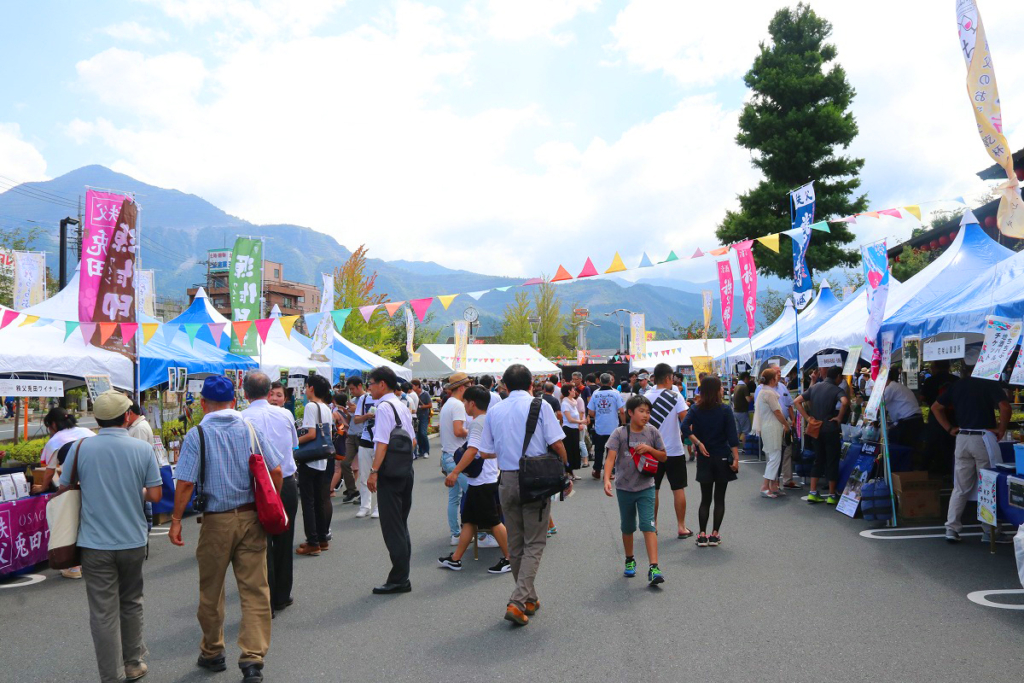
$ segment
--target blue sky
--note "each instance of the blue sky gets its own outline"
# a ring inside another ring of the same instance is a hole
[[[5,12],[0,39],[8,95],[0,104],[0,174],[21,181],[52,177],[95,162],[152,183],[194,193],[254,223],[296,222],[333,235],[351,248],[365,241],[377,257],[434,260],[445,265],[512,275],[552,274],[561,262],[575,274],[590,255],[601,268],[619,250],[626,262],[716,246],[713,229],[739,193],[758,182],[747,152],[735,146],[736,114],[747,94],[742,81],[778,3],[744,0],[720,8],[668,0],[455,0],[440,2],[343,0],[142,0],[125,2],[23,2]],[[840,60],[858,93],[853,109],[862,131],[850,152],[867,159],[862,181],[875,210],[985,191],[972,173],[989,165],[973,127],[957,45],[953,3],[846,2],[822,0],[809,3],[832,23]],[[1019,3],[992,0],[981,4],[1000,82],[1007,135],[1014,150],[1023,146],[1024,78],[1015,67],[1024,55],[1017,32],[1024,19]],[[906,237],[914,220],[887,219],[856,229],[859,241]],[[696,263],[661,268],[659,275],[704,281],[715,277],[711,263]]]

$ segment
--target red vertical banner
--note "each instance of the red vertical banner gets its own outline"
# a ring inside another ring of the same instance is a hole
[[[93,322],[100,282],[104,275],[108,249],[125,196],[117,193],[103,192],[89,189],[86,193],[86,208],[82,248],[81,267],[79,277],[79,322]]]
[[[731,342],[731,326],[733,314],[734,285],[730,261],[727,258],[717,263],[720,287],[720,298],[725,339],[727,342]]]
[[[738,260],[743,298],[743,307],[748,327],[748,337],[752,337],[755,332],[757,300],[757,276],[756,267],[752,253],[753,240],[748,240],[734,245]]]
[[[91,320],[100,324],[100,344],[109,350],[134,358],[134,339],[122,340],[119,325],[104,339],[103,324],[136,322],[135,294],[137,206],[131,198],[124,198],[107,248],[107,253],[97,291],[95,308]]]

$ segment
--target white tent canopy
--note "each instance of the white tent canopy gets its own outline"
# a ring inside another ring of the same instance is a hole
[[[342,344],[360,358],[375,368],[381,366],[389,367],[395,372],[398,377],[408,381],[412,379],[413,373],[407,368],[392,362],[370,351],[359,346],[343,337],[335,331],[335,341]]]
[[[708,339],[706,351],[703,339],[661,340],[646,342],[646,355],[642,358],[634,358],[630,363],[630,370],[651,370],[660,363],[666,363],[674,368],[678,366],[693,366],[691,356],[709,356],[714,359],[727,353],[734,354],[741,358],[749,357],[749,352],[743,351],[749,348],[749,339],[736,337],[727,343],[723,338]]]
[[[517,363],[525,365],[533,375],[560,374],[560,369],[541,355],[538,351],[527,345],[485,344],[468,344],[467,349],[467,367],[464,371],[469,375],[474,376],[489,374],[499,377],[510,366]],[[456,371],[451,367],[455,356],[455,346],[451,344],[422,344],[417,351],[421,359],[415,363],[408,361],[406,366],[414,377],[425,379],[445,379]]]
[[[253,357],[260,365],[261,370],[272,377],[277,377],[283,368],[293,375],[307,375],[312,370],[326,378],[331,378],[331,363],[312,360],[308,349],[297,338],[290,338],[278,323],[270,326],[265,343],[257,339],[259,353]],[[279,307],[275,304],[271,312],[270,318],[280,318],[281,314]],[[224,318],[210,307],[219,318]]]

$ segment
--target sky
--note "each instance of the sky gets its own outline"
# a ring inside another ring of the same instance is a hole
[[[439,2],[376,0],[94,0],[86,3],[57,0],[8,7],[0,32],[6,96],[0,102],[0,175],[19,181],[43,180],[95,162],[153,184],[199,195],[228,212],[256,223],[296,223],[331,235],[351,249],[365,242],[374,258],[436,261],[445,266],[501,275],[552,275],[561,263],[575,276],[589,255],[603,271],[617,250],[631,267],[647,252],[654,261],[716,246],[714,227],[759,178],[747,151],[736,145],[737,117],[748,93],[742,81],[781,2],[741,0],[719,5],[678,0],[458,0]],[[966,69],[958,47],[954,1],[811,0],[810,7],[833,24],[838,57],[857,93],[852,109],[861,131],[848,153],[866,159],[862,180],[872,210],[922,203],[926,211],[956,207],[936,200],[981,196],[988,187],[973,174],[991,164],[978,137],[965,87]],[[1005,132],[1013,150],[1024,144],[1024,46],[1019,38],[1024,5],[1008,0],[979,0],[1001,91]],[[857,242],[906,239],[917,221],[886,218],[856,225]],[[716,277],[710,258],[659,267],[656,275],[702,282]]]

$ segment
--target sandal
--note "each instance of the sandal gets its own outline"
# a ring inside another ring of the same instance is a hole
[[[686,530],[686,531],[677,534],[677,539],[686,539],[691,537],[695,534],[690,530]]]
[[[764,498],[774,499],[778,497],[776,494],[770,491],[762,490],[759,495]]]

